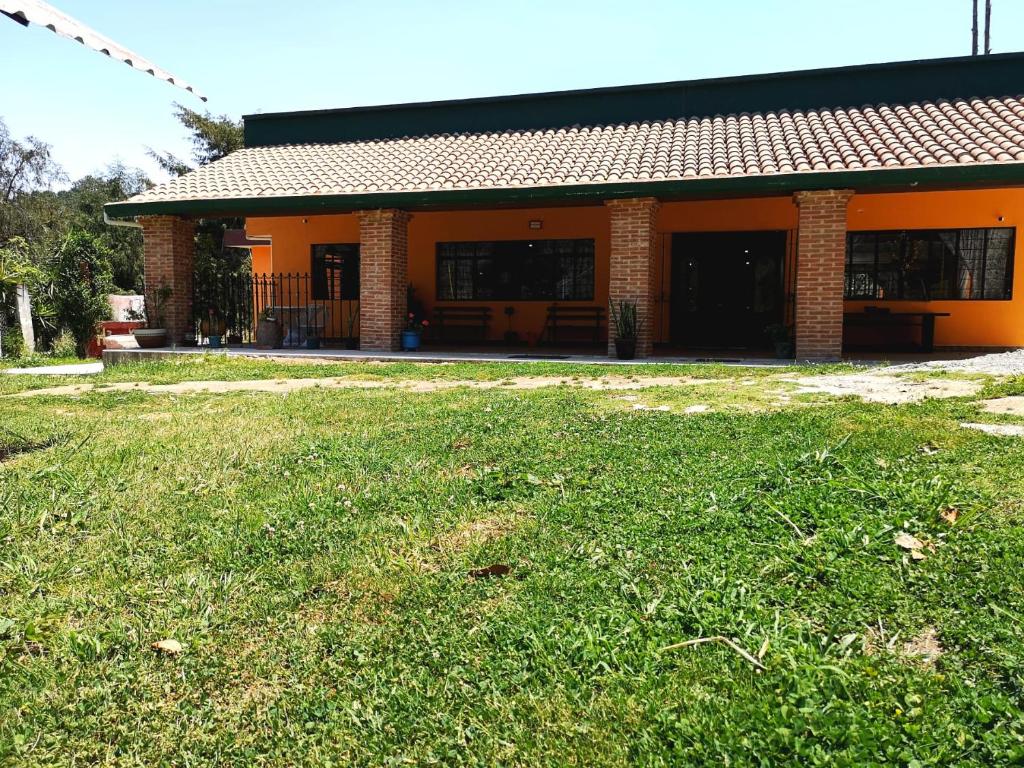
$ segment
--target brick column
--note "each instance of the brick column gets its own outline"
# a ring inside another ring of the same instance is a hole
[[[195,247],[193,222],[179,217],[159,215],[139,217],[143,232],[144,278],[148,294],[164,285],[172,290],[165,308],[168,342],[172,345],[178,344],[194,331],[191,312],[194,255]]]
[[[655,198],[612,199],[605,202],[610,214],[609,302],[616,304],[622,300],[636,301],[640,326],[636,349],[637,358],[651,355],[655,317],[654,306],[655,288],[654,281],[656,221],[659,204]],[[609,317],[609,331],[608,348],[609,354],[614,354],[614,325]]]
[[[847,205],[853,190],[797,191],[794,200],[799,209],[797,239],[797,258],[795,288],[795,347],[797,360],[834,360],[840,358],[842,345],[843,308],[847,223]]]
[[[410,218],[409,212],[393,209],[366,210],[359,213],[360,231],[360,348],[364,350],[391,351],[400,349],[400,335],[406,320],[407,304],[408,223]]]

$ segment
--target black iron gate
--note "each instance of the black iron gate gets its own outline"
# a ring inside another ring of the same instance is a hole
[[[204,331],[220,323],[203,323],[204,318],[223,320],[227,344],[249,344],[254,343],[258,319],[270,315],[282,325],[284,347],[307,346],[313,338],[321,343],[353,346],[359,335],[359,300],[352,298],[342,298],[339,292],[314,283],[310,273],[266,273],[262,274],[226,275],[194,280],[192,312],[196,339],[200,344],[207,341]]]

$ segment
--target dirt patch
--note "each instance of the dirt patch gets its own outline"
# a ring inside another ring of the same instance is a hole
[[[990,413],[1020,416],[1024,417],[1024,396],[1010,396],[982,401],[981,404],[983,410]]]
[[[810,376],[784,380],[798,385],[797,394],[826,394],[836,396],[855,396],[865,401],[892,404],[916,402],[930,398],[948,398],[974,395],[982,386],[981,382],[957,379],[938,379],[914,380],[883,373],[866,373],[862,374],[849,374]]]
[[[578,379],[570,377],[546,376],[524,377],[499,380],[380,380],[346,377],[300,378],[230,381],[188,381],[171,384],[154,384],[147,382],[116,383],[103,385],[79,384],[29,390],[13,394],[6,397],[62,396],[79,396],[87,393],[140,392],[151,394],[184,394],[250,392],[261,392],[283,394],[311,388],[332,389],[393,389],[421,393],[464,388],[481,390],[500,389],[530,390],[561,386],[598,391],[637,390],[649,388],[700,385],[714,383],[714,381],[687,377],[660,376],[633,379],[619,376],[607,376],[595,379]]]
[[[944,652],[938,640],[938,635],[935,627],[927,627],[921,633],[904,643],[902,650],[903,656],[928,664],[933,664]]]
[[[515,515],[483,518],[462,523],[452,530],[434,538],[430,546],[442,553],[448,553],[461,551],[473,546],[485,544],[502,538],[516,529],[517,525],[517,519]]]
[[[879,628],[869,627],[864,634],[863,649],[865,655],[871,656],[884,652],[892,653],[904,661],[916,663],[931,664],[935,663],[944,652],[938,638],[938,632],[934,627],[928,626],[916,635],[900,644],[900,637],[898,633],[891,636]]]
[[[963,428],[971,429],[998,436],[1011,437],[1024,437],[1024,425],[974,423],[966,422],[959,425]]]
[[[156,412],[152,413],[139,414],[136,418],[140,420],[153,422],[170,420],[172,417],[172,413],[162,412]]]

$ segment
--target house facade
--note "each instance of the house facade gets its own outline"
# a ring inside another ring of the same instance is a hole
[[[168,323],[177,342],[194,330],[192,221],[197,217],[244,216],[256,274],[309,275],[306,300],[279,301],[283,306],[319,302],[339,335],[358,335],[363,350],[395,350],[409,310],[437,321],[440,342],[471,339],[478,346],[513,343],[614,344],[607,317],[609,303],[635,302],[640,316],[638,355],[667,350],[759,350],[782,337],[792,339],[797,360],[836,360],[846,348],[933,344],[940,348],[1024,347],[1024,269],[1019,268],[1017,228],[1024,215],[1024,53],[730,78],[448,102],[246,116],[245,149],[121,203],[107,205],[109,215],[140,221],[144,231],[147,280],[172,286]]]

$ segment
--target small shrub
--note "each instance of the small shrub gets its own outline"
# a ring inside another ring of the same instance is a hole
[[[4,328],[0,336],[0,349],[4,358],[17,359],[23,357],[26,352],[24,341],[20,326],[15,325]]]
[[[56,338],[53,343],[52,352],[54,357],[64,358],[77,356],[77,344],[75,339],[70,332],[63,330]]]

